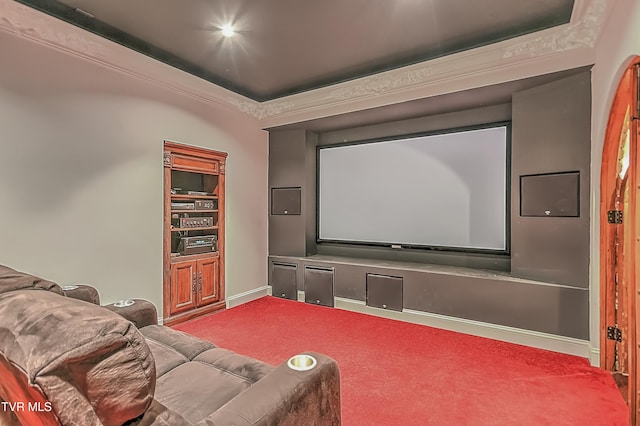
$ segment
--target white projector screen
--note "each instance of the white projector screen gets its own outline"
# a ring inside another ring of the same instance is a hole
[[[436,134],[405,139],[337,146],[320,147],[318,154],[318,241],[324,241],[501,251],[507,251],[507,151],[509,130],[507,124],[493,127]]]

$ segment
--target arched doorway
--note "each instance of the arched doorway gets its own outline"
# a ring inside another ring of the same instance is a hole
[[[640,168],[640,152],[638,148],[640,112],[640,57],[636,57],[625,71],[621,79],[611,108],[604,142],[601,177],[600,219],[601,223],[600,254],[601,271],[600,276],[601,326],[600,347],[601,367],[612,372],[621,389],[630,409],[631,423],[635,425],[640,418],[638,403],[639,399],[637,377],[640,367],[637,307],[640,303],[640,287],[637,283],[640,273],[636,267],[640,262],[640,225],[637,220],[640,213]]]

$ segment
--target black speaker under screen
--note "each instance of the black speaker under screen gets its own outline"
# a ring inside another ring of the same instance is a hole
[[[520,215],[532,217],[579,217],[579,208],[580,204],[579,189],[580,174],[577,172],[568,172],[528,175],[520,176]]]
[[[272,188],[271,207],[271,215],[301,215],[301,188],[297,187],[295,188]]]

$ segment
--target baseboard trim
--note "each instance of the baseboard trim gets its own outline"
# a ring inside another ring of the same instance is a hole
[[[265,285],[261,287],[241,293],[237,295],[227,297],[226,302],[226,307],[231,308],[256,300],[265,296],[269,295],[270,291],[270,287]]]
[[[591,347],[589,349],[589,358],[590,364],[594,367],[600,367],[600,349]]]
[[[462,333],[553,351],[587,358],[593,364],[593,354],[595,350],[590,347],[589,341],[562,336],[493,324],[407,309],[401,312],[388,310],[367,306],[365,302],[345,298],[335,297],[335,307],[341,309],[373,315]]]

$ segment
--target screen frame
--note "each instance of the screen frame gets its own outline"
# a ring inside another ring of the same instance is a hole
[[[511,252],[511,217],[512,185],[511,168],[512,120],[461,126],[430,131],[388,136],[378,138],[374,138],[321,145],[316,145],[316,223],[315,230],[316,244],[321,245],[325,244],[351,246],[387,248],[393,250],[399,250],[440,251],[449,252],[502,255],[509,256]],[[447,134],[486,129],[503,127],[506,129],[505,156],[505,249],[497,249],[431,245],[399,244],[383,242],[375,242],[346,240],[324,239],[320,238],[320,151],[324,149],[368,144]]]

